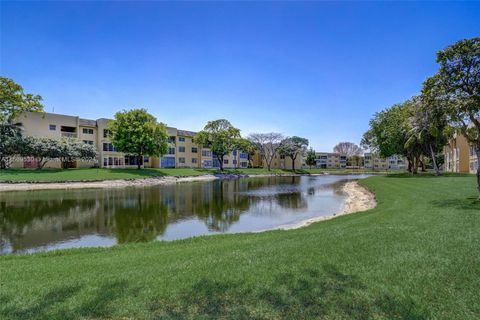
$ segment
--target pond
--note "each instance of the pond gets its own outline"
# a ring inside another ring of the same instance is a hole
[[[0,193],[0,254],[22,253],[79,247],[111,246],[117,244],[158,240],[171,240],[210,234],[259,231],[291,225],[316,217],[331,215],[341,210],[345,199],[342,187],[346,181],[366,177],[361,175],[342,176],[327,175],[321,176],[267,177],[247,178],[138,187],[103,189],[49,190]]]

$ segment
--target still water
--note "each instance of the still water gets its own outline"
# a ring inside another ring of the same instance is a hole
[[[73,190],[53,190],[0,193],[0,254],[21,253],[78,247],[111,246],[117,244],[158,240],[170,240],[210,234],[258,231],[297,223],[315,217],[332,214],[341,211],[345,198],[341,188],[347,180],[363,178],[364,176],[329,176],[320,176],[243,178],[239,179],[175,184],[159,186]]]

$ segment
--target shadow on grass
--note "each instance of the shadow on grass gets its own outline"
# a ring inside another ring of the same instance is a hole
[[[35,303],[29,304],[26,308],[8,307],[0,310],[0,319],[60,319],[99,318],[103,319],[111,317],[115,310],[115,300],[123,296],[135,294],[139,291],[130,289],[125,281],[115,281],[117,282],[106,283],[102,284],[94,293],[79,304],[67,302],[71,299],[82,299],[77,296],[82,288],[79,286],[69,286],[53,289],[48,292]],[[1,301],[7,303],[13,299],[6,297],[2,297]],[[73,305],[70,308],[66,305]]]
[[[431,202],[433,206],[444,208],[451,208],[459,210],[475,210],[479,212],[480,212],[480,200],[474,197],[468,197],[470,198],[462,199],[446,199],[436,200]]]
[[[149,309],[155,319],[205,319],[209,318],[236,319],[300,319],[343,318],[366,319],[381,316],[388,318],[419,319],[425,319],[429,316],[419,309],[412,300],[397,298],[390,294],[385,294],[379,297],[371,297],[366,293],[367,287],[355,276],[345,274],[339,271],[334,266],[326,265],[321,271],[313,270],[305,270],[301,273],[285,273],[278,275],[270,285],[250,287],[241,282],[219,281],[208,279],[203,279],[199,281],[189,289],[174,297],[156,299],[150,304]]]

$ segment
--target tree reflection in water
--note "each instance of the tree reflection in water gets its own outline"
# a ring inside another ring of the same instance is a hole
[[[330,194],[342,195],[343,179],[339,178],[285,177],[241,179],[147,187],[133,187],[118,189],[53,190],[45,191],[0,193],[0,253],[28,250],[70,241],[93,235],[106,238],[113,238],[119,243],[151,241],[165,234],[169,225],[182,223],[186,221],[201,221],[210,232],[226,232],[246,214],[252,216],[262,216],[273,220],[280,209],[283,214],[295,215],[310,210],[309,205],[312,199],[324,190],[329,190]]]

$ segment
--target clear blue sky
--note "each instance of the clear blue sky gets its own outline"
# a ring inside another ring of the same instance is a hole
[[[373,113],[418,93],[423,79],[436,71],[435,52],[456,41],[480,35],[480,3],[388,3],[370,2],[320,3],[308,2],[182,3],[137,2],[9,2],[1,1],[0,75],[14,79],[29,92],[42,94],[46,110],[89,118],[112,117],[117,110],[144,106],[162,122],[182,129],[199,130],[210,119],[227,118],[244,133],[274,131],[307,137],[316,151],[330,151],[338,141],[359,142]]]

